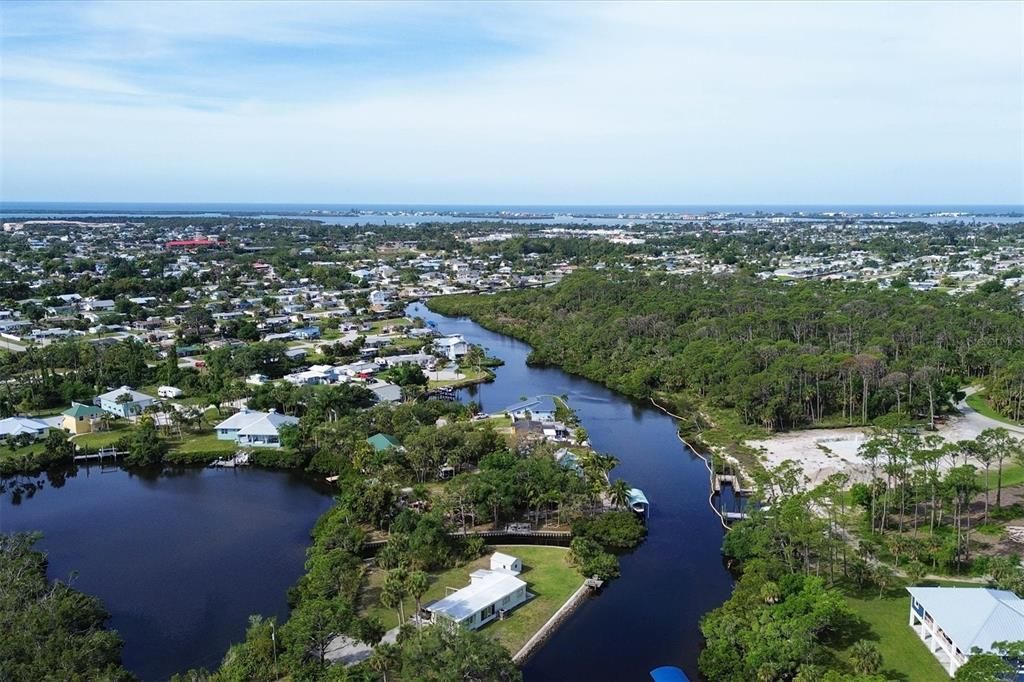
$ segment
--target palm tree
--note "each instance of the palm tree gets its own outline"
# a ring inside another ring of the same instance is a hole
[[[866,640],[859,640],[851,646],[850,653],[850,660],[855,672],[864,675],[872,675],[876,673],[881,669],[883,661],[882,656],[876,644]]]
[[[379,643],[372,649],[368,662],[369,667],[374,671],[381,674],[384,682],[387,682],[387,669],[392,666],[397,652],[393,644]]]
[[[405,582],[407,591],[415,600],[417,614],[419,613],[421,605],[420,600],[427,590],[429,586],[429,578],[428,574],[422,571],[413,571],[408,576]]]
[[[631,488],[627,482],[622,479],[618,479],[608,488],[608,496],[611,503],[617,507],[625,507],[629,501]]]

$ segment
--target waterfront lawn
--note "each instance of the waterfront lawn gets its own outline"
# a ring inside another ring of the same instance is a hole
[[[5,471],[10,467],[15,467],[22,466],[27,462],[31,462],[36,454],[43,452],[45,447],[42,441],[40,441],[29,445],[20,447],[15,450],[8,446],[0,446],[0,471]]]
[[[832,650],[839,661],[849,664],[849,650],[853,643],[860,639],[867,639],[877,645],[883,657],[882,673],[887,679],[905,682],[929,682],[948,678],[943,669],[908,624],[910,608],[910,597],[902,584],[887,591],[879,598],[878,591],[872,588],[865,590],[848,590],[845,595],[848,606],[864,623],[863,631],[843,642],[843,646]]]
[[[490,376],[489,370],[482,368],[478,370],[470,368],[461,368],[457,371],[463,375],[463,379],[447,380],[441,380],[439,381],[431,380],[427,383],[429,388],[436,388],[466,385],[478,382],[484,380]]]
[[[135,425],[122,421],[111,421],[107,430],[93,432],[72,437],[72,442],[81,449],[88,449],[92,450],[109,447],[113,445],[122,438],[129,436]]]
[[[1001,422],[1012,425],[1018,425],[1013,420],[1001,414],[995,410],[985,397],[984,393],[975,393],[968,396],[965,401],[970,407],[982,415]]]
[[[185,453],[202,452],[218,452],[226,454],[231,454],[239,449],[238,445],[233,441],[218,439],[216,433],[211,430],[210,432],[198,435],[183,432],[183,439],[177,444],[172,446],[174,450]]]
[[[520,577],[527,582],[527,591],[534,595],[529,601],[513,610],[504,621],[493,621],[481,629],[501,643],[510,653],[515,654],[528,640],[562,605],[582,583],[583,578],[567,561],[568,549],[560,547],[532,546],[494,546],[483,557],[455,568],[430,575],[430,586],[420,603],[426,604],[444,597],[452,588],[459,589],[469,584],[469,572],[481,568],[488,568],[491,551],[500,551],[521,558],[525,569]],[[385,577],[385,570],[371,570],[361,601],[364,614],[378,617],[387,630],[398,626],[398,615],[395,609],[388,609],[379,604],[379,593]],[[406,617],[415,610],[415,601],[409,597],[404,604]]]

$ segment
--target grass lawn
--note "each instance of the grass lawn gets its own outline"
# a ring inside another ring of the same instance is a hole
[[[982,415],[1010,425],[1017,425],[1017,423],[997,412],[986,399],[983,393],[975,393],[966,397],[966,403],[973,409]]]
[[[94,432],[73,437],[71,441],[81,448],[97,449],[111,446],[123,437],[128,436],[134,427],[130,423],[113,421],[109,426],[109,430]]]
[[[411,322],[408,318],[402,317],[392,318],[370,322],[370,327],[375,333],[385,327],[398,326],[410,326]]]
[[[231,454],[238,450],[238,446],[234,441],[222,440],[218,439],[215,432],[211,432],[199,435],[187,433],[183,433],[184,437],[183,441],[172,446],[174,450],[182,452],[222,452],[226,454]]]
[[[1014,464],[1004,464],[1002,475],[1002,486],[1004,490],[1008,487],[1017,486],[1024,484],[1024,467]],[[988,487],[990,491],[995,491],[997,487],[997,473],[996,468],[994,465],[989,472],[989,483]],[[984,471],[980,470],[978,477],[979,482],[983,487],[985,480]]]
[[[23,446],[13,450],[8,446],[0,446],[0,462],[5,462],[9,460],[13,462],[18,462],[20,466],[24,464],[23,460],[43,451],[45,447],[41,441],[27,446]]]
[[[534,595],[529,601],[513,610],[504,621],[493,621],[480,629],[501,643],[511,654],[517,652],[526,642],[561,606],[583,582],[583,578],[567,561],[568,549],[559,547],[531,546],[496,546],[490,549],[504,552],[522,559],[524,570],[520,577],[527,582],[527,591]],[[445,597],[448,587],[459,589],[469,584],[469,574],[472,570],[489,567],[490,551],[485,556],[459,567],[431,575],[430,587],[420,602],[427,603]],[[398,626],[398,613],[379,604],[379,594],[386,572],[374,569],[369,575],[367,587],[361,600],[364,613],[378,617],[387,629]],[[408,618],[416,606],[413,599],[406,600],[405,613]]]
[[[434,388],[458,386],[466,385],[478,382],[486,379],[492,374],[486,369],[482,368],[478,370],[467,368],[461,368],[457,371],[464,375],[464,378],[455,380],[444,380],[440,381],[430,380],[428,383],[429,388]]]
[[[876,590],[848,592],[846,598],[848,605],[868,626],[868,631],[861,634],[860,638],[871,640],[878,646],[884,660],[882,673],[887,679],[908,682],[931,682],[950,678],[908,624],[910,607],[910,597],[902,586],[885,591],[884,597],[879,598]],[[835,651],[837,658],[847,662],[850,642],[843,648]],[[943,581],[943,585],[979,587],[976,585]]]
[[[491,416],[484,420],[480,420],[473,423],[484,424],[488,424],[496,429],[511,428],[513,424],[512,416],[499,415],[497,416]]]

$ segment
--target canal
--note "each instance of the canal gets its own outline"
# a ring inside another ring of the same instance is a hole
[[[191,667],[215,668],[229,645],[243,639],[249,614],[287,616],[286,592],[301,575],[311,527],[332,502],[329,494],[302,477],[282,472],[247,469],[183,469],[150,474],[83,466],[70,475],[60,472],[4,480],[6,490],[0,498],[0,531],[42,531],[41,547],[49,556],[49,577],[65,579],[74,572],[73,586],[101,599],[112,614],[111,626],[125,639],[124,664],[143,680],[160,680]],[[622,577],[610,583],[599,597],[586,601],[525,665],[526,681],[618,681],[649,679],[646,672],[659,665],[677,665],[698,680],[699,618],[728,598],[732,582],[719,557],[723,530],[708,505],[708,476],[704,463],[677,439],[675,421],[654,408],[637,404],[605,387],[554,368],[528,368],[529,345],[484,329],[468,319],[442,317],[415,303],[406,312],[426,319],[444,333],[460,333],[506,363],[496,371],[496,381],[461,390],[463,399],[479,401],[485,411],[498,411],[528,395],[566,395],[598,451],[615,455],[621,462],[611,474],[643,489],[652,504],[648,539],[633,553],[621,558]],[[14,493],[13,483],[42,482],[32,495]]]
[[[588,432],[594,449],[614,455],[621,461],[611,475],[643,489],[652,505],[648,539],[633,553],[621,558],[622,576],[609,584],[600,596],[585,602],[526,664],[523,675],[528,682],[585,680],[620,681],[649,679],[647,672],[658,665],[678,665],[693,679],[700,679],[696,664],[700,648],[699,618],[729,598],[732,582],[719,554],[724,530],[708,505],[709,481],[706,465],[678,439],[675,421],[657,409],[636,403],[600,385],[555,368],[527,367],[529,345],[485,329],[468,319],[440,316],[418,303],[408,306],[407,315],[422,317],[443,333],[460,333],[506,363],[495,369],[496,381],[462,390],[465,399],[479,401],[484,411],[495,412],[531,395],[565,395]]]

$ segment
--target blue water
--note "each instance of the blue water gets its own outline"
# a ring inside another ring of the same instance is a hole
[[[495,370],[496,381],[463,390],[464,398],[478,401],[486,412],[499,411],[526,396],[542,394],[565,395],[587,430],[594,449],[616,456],[621,461],[611,474],[643,489],[651,503],[648,539],[635,552],[621,558],[622,577],[611,582],[599,596],[584,603],[524,666],[524,677],[529,682],[580,680],[620,681],[649,679],[646,672],[662,664],[683,667],[692,680],[700,679],[696,664],[701,644],[699,618],[729,597],[732,582],[719,554],[724,531],[708,504],[709,478],[705,464],[678,439],[676,421],[654,408],[635,403],[598,384],[554,368],[531,368],[524,363],[531,349],[527,344],[486,330],[470,320],[439,316],[418,303],[407,307],[407,314],[431,320],[442,333],[460,333],[506,363]]]
[[[890,213],[918,215],[937,212],[956,212],[970,215],[955,218],[935,216],[924,218],[923,222],[938,223],[956,220],[971,222],[974,217],[985,217],[988,222],[1017,222],[1024,213],[1024,205],[775,205],[767,204],[637,205],[455,205],[235,203],[57,202],[9,202],[0,202],[0,219],[24,218],[177,216],[215,217],[244,215],[259,218],[297,217],[315,219],[331,225],[397,225],[431,222],[452,223],[504,219],[494,217],[486,218],[452,213],[493,214],[538,214],[531,217],[520,217],[514,222],[528,224],[574,224],[604,226],[652,222],[648,219],[627,217],[643,214],[670,216],[690,216],[722,213],[752,215],[757,213],[776,214],[819,213],[825,211],[856,213],[868,216],[883,216]],[[313,211],[344,212],[352,211],[371,212],[365,215],[319,215]]]
[[[144,680],[163,680],[190,667],[216,668],[230,644],[244,639],[249,614],[276,615],[281,623],[288,616],[287,591],[304,572],[305,552],[315,520],[331,506],[331,497],[303,479],[286,473],[251,469],[190,469],[143,477],[120,469],[83,467],[67,479],[58,471],[45,476],[3,479],[7,491],[0,495],[0,531],[41,531],[45,538],[36,546],[48,553],[48,577],[66,579],[74,572],[73,587],[101,599],[112,615],[110,624],[124,639],[123,661],[126,667]],[[43,488],[17,502],[11,485],[43,480]]]

